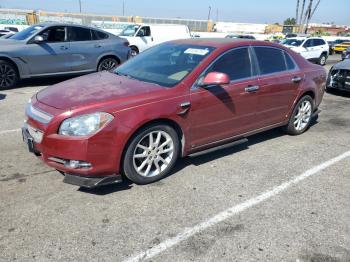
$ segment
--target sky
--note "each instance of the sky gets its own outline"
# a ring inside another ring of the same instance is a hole
[[[246,1],[238,0],[174,0],[170,1],[164,0],[124,0],[125,4],[125,14],[129,16],[159,17],[199,19],[207,20],[208,16],[209,6],[211,6],[211,19],[216,20],[218,14],[219,21],[243,22],[256,23],[273,23],[277,22],[282,23],[287,17],[295,17],[296,4],[297,0],[250,0]],[[79,12],[79,0],[0,0],[0,6],[3,8],[20,8],[38,10],[65,12]],[[321,0],[320,4],[311,22],[316,23],[333,23],[344,25],[350,25],[349,6],[349,0]],[[82,4],[82,12],[112,15],[122,15],[123,11],[123,0],[81,0]]]

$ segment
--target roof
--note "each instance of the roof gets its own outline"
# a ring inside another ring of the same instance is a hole
[[[209,46],[217,48],[227,48],[244,45],[263,45],[279,47],[281,46],[279,45],[268,42],[249,39],[242,39],[222,38],[193,38],[189,39],[184,39],[171,41],[174,43],[184,44],[195,45]]]

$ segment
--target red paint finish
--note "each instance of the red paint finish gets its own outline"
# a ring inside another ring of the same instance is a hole
[[[41,144],[35,144],[36,149],[41,152],[43,161],[52,167],[64,172],[85,176],[104,176],[120,173],[123,153],[129,140],[139,128],[153,121],[166,121],[182,130],[183,157],[202,148],[218,144],[231,138],[253,133],[271,126],[286,125],[295,104],[307,91],[314,96],[315,109],[321,104],[326,80],[326,73],[322,67],[309,63],[299,55],[288,49],[279,45],[259,41],[241,40],[227,40],[192,39],[175,41],[173,43],[212,46],[217,48],[207,57],[182,81],[171,89],[127,78],[110,73],[97,73],[73,79],[42,90],[31,101],[35,108],[51,114],[53,118],[49,124],[43,124],[29,117],[27,123],[45,133]],[[282,49],[289,53],[298,65],[298,70],[265,76],[257,75],[251,78],[230,82],[226,75],[219,72],[209,74],[205,80],[208,84],[216,82],[223,84],[208,88],[198,87],[196,82],[207,67],[219,56],[229,50],[244,46],[268,46]],[[114,119],[98,133],[85,137],[70,137],[59,135],[58,130],[63,120],[71,117],[96,112],[106,112],[113,115]],[[49,157],[86,161],[92,164],[92,168],[73,170],[51,161]],[[188,101],[192,105],[186,114],[180,114],[183,110],[180,105]],[[258,86],[257,92],[247,92],[247,87]],[[291,81],[294,76],[303,78],[298,84]]]

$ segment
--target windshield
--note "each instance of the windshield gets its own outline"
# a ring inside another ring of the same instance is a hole
[[[118,35],[120,36],[134,36],[140,26],[138,25],[129,25],[125,27],[123,31]]]
[[[206,46],[202,46],[183,44],[166,43],[154,47],[138,55],[122,65],[115,70],[116,74],[122,75],[142,81],[157,84],[166,87],[171,87],[176,85],[190,73],[191,73],[196,66],[216,48]]]
[[[19,40],[24,40],[32,36],[37,32],[43,28],[45,26],[41,26],[37,25],[35,26],[31,26],[17,33],[10,37],[10,39]]]
[[[300,46],[303,42],[304,40],[293,39],[289,38],[291,39],[286,39],[281,43],[285,45],[296,46]]]

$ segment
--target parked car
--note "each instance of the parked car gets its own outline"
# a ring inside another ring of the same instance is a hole
[[[340,44],[349,40],[341,39],[337,39],[334,41],[327,41],[327,42],[329,46],[329,54],[331,55],[335,53],[334,48],[335,45]]]
[[[349,46],[350,48],[350,41],[346,40],[348,41],[343,42],[339,44],[334,45],[333,49],[335,53],[341,53],[347,49]]]
[[[4,35],[0,36],[0,39],[7,39],[14,35],[16,33],[10,32]]]
[[[347,56],[343,61],[337,63],[330,69],[327,81],[327,91],[337,90],[350,92],[350,60]]]
[[[255,40],[256,38],[254,36],[250,35],[242,35],[230,34],[228,35],[224,38],[239,39],[250,39]]]
[[[289,135],[300,135],[310,127],[311,119],[318,111],[324,92],[326,81],[326,73],[324,68],[308,62],[296,53],[280,45],[255,40],[207,39],[188,39],[169,42],[158,45],[128,61],[112,72],[101,72],[77,78],[51,86],[34,95],[27,107],[26,112],[27,119],[23,129],[23,136],[29,150],[37,155],[47,164],[65,174],[64,182],[86,187],[93,187],[121,181],[121,173],[137,184],[147,184],[165,177],[173,168],[177,159],[203,150],[247,137],[253,134],[277,127],[283,127]]]
[[[313,62],[317,63],[322,66],[325,65],[329,54],[329,47],[327,43],[323,38],[315,37],[296,37],[295,38],[291,38],[285,39],[282,43],[284,46],[288,47],[301,55],[306,59]]]
[[[5,29],[0,29],[0,37],[2,37],[12,33],[12,31]]]
[[[168,41],[179,39],[186,39],[191,38],[191,34],[188,26],[184,25],[180,25],[174,24],[175,25],[167,24],[137,24],[128,26],[118,35],[128,40],[130,44],[131,51],[131,55],[134,56],[155,45]]]
[[[95,28],[66,24],[54,24],[40,24],[29,27],[15,34],[7,39],[0,40],[0,88],[10,88],[16,86],[19,79],[44,76],[49,76],[66,75],[88,73],[96,71],[111,70],[128,59],[130,53],[130,49],[126,40]]]

